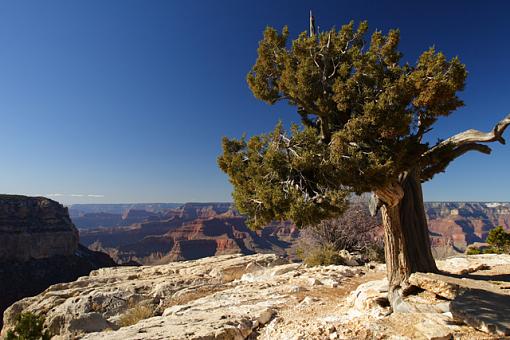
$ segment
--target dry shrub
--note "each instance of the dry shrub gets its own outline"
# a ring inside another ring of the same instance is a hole
[[[331,245],[323,245],[310,250],[303,258],[304,263],[309,266],[330,265],[339,265],[343,264],[343,261],[337,250]]]
[[[314,263],[325,262],[332,264],[338,264],[336,257],[331,254],[344,249],[352,253],[356,252],[362,254],[367,260],[376,261],[384,261],[384,248],[383,239],[381,233],[381,222],[379,218],[371,216],[366,205],[361,203],[356,203],[351,205],[347,211],[340,217],[323,221],[317,225],[310,226],[303,230],[301,238],[299,243],[297,255],[306,263],[310,262]]]
[[[154,310],[150,306],[144,305],[138,305],[129,309],[120,317],[119,321],[119,325],[122,327],[133,325],[137,323],[142,320],[152,317],[154,314]]]

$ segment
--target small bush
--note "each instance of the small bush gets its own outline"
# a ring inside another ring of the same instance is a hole
[[[343,264],[342,258],[337,251],[334,246],[330,244],[328,244],[315,248],[311,250],[307,253],[302,253],[303,258],[302,259],[304,263],[310,266],[329,265],[338,265]]]
[[[149,318],[153,316],[153,309],[148,306],[143,305],[139,305],[134,307],[127,310],[125,314],[120,317],[119,321],[119,325],[122,327],[133,325],[142,320]]]
[[[36,315],[32,313],[28,312],[19,314],[16,319],[16,323],[14,329],[8,331],[6,335],[6,340],[48,340],[52,337],[48,330],[44,330],[44,324],[45,318],[41,315]]]
[[[374,245],[377,241],[377,235],[381,229],[381,224],[379,219],[370,215],[368,208],[362,204],[352,204],[340,217],[322,221],[321,223],[307,227],[303,232],[303,238],[309,239],[308,243],[315,243],[321,245],[331,245],[337,250],[346,250],[350,252],[362,252],[367,248]]]
[[[467,255],[473,255],[482,254],[486,252],[486,251],[483,250],[478,248],[468,248],[466,252]]]
[[[362,252],[363,256],[369,261],[384,263],[385,261],[385,257],[384,242],[381,240],[377,240],[372,244],[366,247]]]
[[[371,261],[380,262],[384,262],[384,242],[380,235],[382,232],[379,218],[370,216],[368,209],[364,204],[355,203],[340,217],[323,221],[317,225],[308,226],[301,233],[296,252],[298,258],[311,265],[318,265],[322,263],[329,264],[342,264],[342,260],[338,253],[340,251],[345,250],[352,254],[357,254],[361,256],[356,260],[363,262]]]
[[[510,233],[505,232],[502,226],[498,226],[490,231],[487,238],[487,243],[492,246],[494,253],[510,253]]]
[[[510,234],[504,230],[502,226],[498,226],[490,231],[487,237],[486,241],[490,246],[476,247],[472,245],[467,248],[466,253],[467,255],[488,254],[497,254],[510,253]]]

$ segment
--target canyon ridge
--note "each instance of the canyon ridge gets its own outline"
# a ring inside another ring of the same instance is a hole
[[[238,214],[230,203],[187,203],[182,205],[174,204],[75,205],[69,208],[71,218],[80,231],[80,239],[83,244],[94,250],[104,251],[120,263],[160,264],[178,260],[190,260],[208,256],[238,253],[248,254],[261,253],[273,253],[294,257],[300,232],[291,222],[275,222],[259,230],[252,230],[247,227],[244,217]],[[425,205],[433,248],[436,257],[443,257],[464,252],[469,244],[484,242],[490,230],[499,225],[510,231],[510,202],[427,202]]]

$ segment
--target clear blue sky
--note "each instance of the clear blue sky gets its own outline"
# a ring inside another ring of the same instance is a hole
[[[510,26],[508,22],[510,2],[502,1],[290,1],[103,1],[28,1],[19,0],[0,2],[0,147],[2,158],[0,170],[0,193],[61,194],[52,197],[63,202],[150,202],[229,201],[231,188],[226,177],[216,166],[222,136],[239,137],[244,131],[250,135],[270,130],[280,117],[285,123],[297,118],[287,105],[271,107],[254,99],[246,84],[245,75],[255,60],[257,44],[266,25],[280,28],[287,23],[293,36],[307,28],[308,9],[314,10],[319,27],[339,26],[353,19],[357,21],[367,19],[372,29],[400,28],[402,33],[401,47],[405,60],[414,63],[420,53],[433,44],[450,57],[458,55],[470,70],[466,90],[461,94],[467,106],[439,123],[433,133],[433,140],[470,128],[488,129],[510,111]],[[510,200],[510,146],[494,145],[492,156],[472,154],[463,157],[424,187],[426,200]]]

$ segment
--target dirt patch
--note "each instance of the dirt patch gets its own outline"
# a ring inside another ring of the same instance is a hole
[[[337,329],[334,324],[336,323],[336,316],[346,309],[345,301],[351,292],[355,290],[358,285],[369,281],[382,279],[385,275],[385,272],[375,271],[369,271],[358,276],[347,278],[340,283],[338,287],[332,288],[324,286],[318,286],[306,291],[300,291],[292,295],[296,298],[296,304],[286,306],[278,310],[277,315],[270,324],[266,325],[263,329],[259,329],[250,339],[278,340],[291,339],[327,339],[334,333],[338,333]],[[349,331],[348,339],[364,339],[371,338],[372,333],[364,327],[352,327]]]

